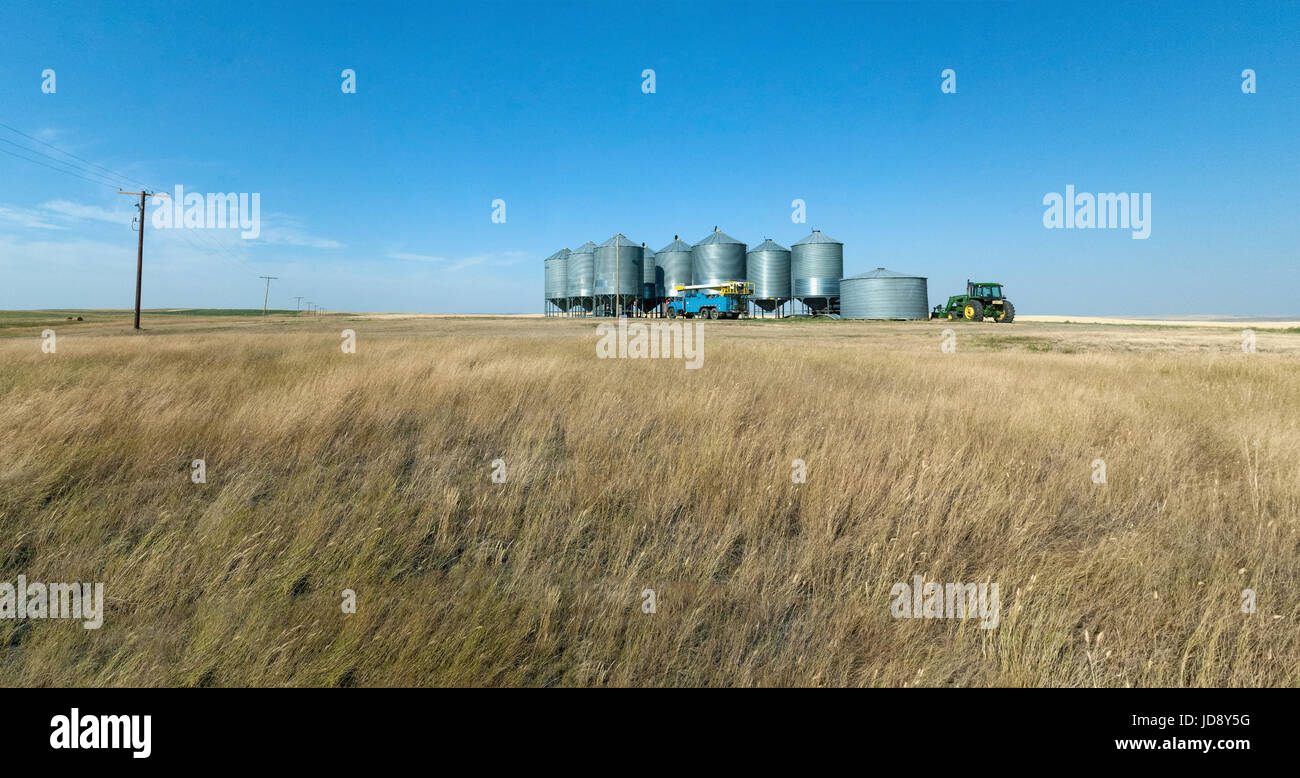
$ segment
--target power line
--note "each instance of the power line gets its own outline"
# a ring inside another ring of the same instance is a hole
[[[0,137],[0,142],[6,143],[27,152],[40,155],[57,163],[71,168],[78,172],[72,172],[59,168],[0,149],[0,152],[76,177],[115,188],[119,188],[117,184],[103,181],[104,176],[92,170],[77,167],[69,163],[35,149],[29,148]],[[161,187],[157,187],[85,159],[57,147],[0,121],[0,126],[58,152],[91,165],[128,181],[132,181],[143,186],[146,190],[161,191]],[[237,263],[241,262],[232,253],[211,236],[199,233],[209,247],[207,251],[218,254]],[[192,247],[203,251],[198,245],[188,241]],[[86,178],[78,173],[83,173],[96,178]]]
[[[118,190],[118,185],[104,180],[99,174],[87,169],[79,169],[68,163],[34,149],[30,149],[0,137],[0,142],[7,143],[30,153],[39,154],[53,161],[73,168],[79,172],[64,169],[2,149],[0,152],[14,157],[81,180]],[[237,265],[247,272],[255,272],[250,268],[243,266],[242,261],[212,237],[202,233],[198,233],[207,243],[206,247],[196,243],[187,236],[182,229],[177,233],[197,252],[216,254]],[[97,178],[91,178],[79,173],[85,173]],[[140,213],[142,222],[145,214]],[[9,127],[1,122],[0,126]]]
[[[115,189],[119,188],[117,184],[109,183],[103,180],[95,180],[42,162],[38,160],[28,158],[0,148],[0,152],[47,168],[92,183]]]
[[[119,185],[108,180],[103,174],[87,168],[82,168],[36,149],[30,148],[0,137],[0,141],[28,153],[39,155],[57,164],[67,166],[68,170],[0,148],[1,153],[89,182],[105,186],[121,191]],[[141,185],[146,196],[155,194],[161,189],[115,170],[83,158],[0,121],[0,127],[8,130],[48,148],[117,177]],[[197,230],[197,236],[206,247],[190,239],[183,229],[176,232],[196,251],[216,254],[247,272],[255,272],[234,252],[227,248],[217,238]],[[140,221],[142,231],[145,214],[141,206]]]
[[[0,121],[0,126],[22,136],[67,156],[112,174],[118,177],[139,185],[147,189],[158,189],[136,179],[80,157],[21,131]]]
[[[71,163],[35,149],[32,149],[4,138],[0,138],[0,142],[10,145],[23,151],[32,154],[36,154],[52,161],[56,164],[65,166],[75,173],[82,174],[107,181],[112,181],[108,177],[91,169],[78,166]],[[30,161],[39,163],[39,160],[29,159],[25,157],[19,157]]]
[[[247,266],[237,254],[224,246],[213,236],[201,230],[196,230],[191,233],[205,240],[205,246],[195,246],[201,250],[216,254],[247,272],[254,273],[253,269]],[[178,231],[184,233],[184,229]]]

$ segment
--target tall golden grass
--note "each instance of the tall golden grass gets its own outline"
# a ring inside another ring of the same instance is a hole
[[[336,319],[165,323],[146,335],[125,335],[120,324],[61,332],[56,355],[42,354],[35,332],[0,339],[0,580],[104,581],[108,605],[102,629],[88,631],[72,621],[0,620],[0,685],[754,685],[1295,686],[1300,679],[1300,374],[1296,334],[1260,335],[1260,354],[1243,354],[1234,333],[1018,324],[957,326],[957,353],[941,352],[939,324],[708,322],[703,369],[685,370],[680,360],[597,360],[594,324],[576,321]],[[1002,614],[996,630],[969,621],[893,618],[890,588],[919,574],[930,582],[999,582]],[[357,354],[340,352],[341,327],[357,330]],[[190,461],[206,460],[207,484],[190,483]],[[1242,613],[1243,590],[1257,591],[1257,613]],[[792,482],[792,460],[806,462],[807,483]],[[1104,459],[1107,484],[1093,483],[1093,460]],[[342,612],[345,589],[356,591],[357,613]],[[496,458],[506,461],[506,483],[491,481]],[[643,590],[655,591],[655,613],[642,612]]]

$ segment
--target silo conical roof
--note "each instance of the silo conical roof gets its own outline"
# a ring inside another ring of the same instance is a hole
[[[851,277],[856,279],[863,278],[923,278],[922,276],[890,270],[882,267],[879,267],[874,270],[862,273]]]
[[[545,259],[544,261],[548,261],[567,258],[572,252],[567,248],[563,248]]]
[[[715,227],[714,231],[707,236],[696,243],[695,245],[726,244],[746,245],[744,243],[722,232]]]
[[[829,237],[817,230],[813,230],[811,234],[803,239],[791,245],[794,246],[821,243],[830,243],[843,245],[842,242]]]
[[[674,252],[684,252],[689,253],[691,250],[691,245],[675,237],[674,241],[660,249],[655,253]]]
[[[762,244],[749,248],[749,252],[772,251],[789,251],[789,249],[776,243],[770,239],[766,239]]]
[[[635,244],[629,239],[621,233],[620,233],[601,243],[600,247],[608,248],[617,246],[622,247],[631,247],[641,249],[640,245]]]

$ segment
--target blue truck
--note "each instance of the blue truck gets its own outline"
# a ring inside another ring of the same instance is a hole
[[[715,319],[724,318],[740,318],[746,311],[747,300],[753,293],[752,283],[743,281],[730,281],[714,284],[692,285],[677,285],[674,290],[677,296],[669,298],[666,302],[665,314],[669,319],[678,317]]]

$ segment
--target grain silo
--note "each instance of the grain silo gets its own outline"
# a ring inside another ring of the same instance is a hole
[[[616,311],[625,308],[640,295],[643,276],[641,246],[633,243],[620,232],[597,247],[594,254],[594,268],[593,287],[598,313],[605,315],[614,315]]]
[[[692,247],[693,263],[693,284],[713,284],[731,281],[746,281],[746,244],[727,235],[715,227],[713,232]]]
[[[656,252],[649,248],[643,241],[642,246],[642,290],[641,295],[643,309],[647,309],[663,296],[657,280]]]
[[[814,311],[834,311],[838,303],[840,279],[843,275],[843,244],[815,229],[809,236],[793,244],[791,248],[791,276],[792,296]]]
[[[662,296],[666,298],[680,296],[676,291],[676,286],[693,284],[693,255],[691,246],[674,235],[674,241],[656,252],[655,261],[657,270],[656,283],[662,290]]]
[[[593,308],[594,264],[594,252],[596,247],[594,242],[589,241],[570,253],[567,265],[567,279],[571,309],[590,312]]]
[[[554,309],[563,312],[568,310],[568,258],[571,252],[565,247],[544,260],[545,275],[544,280],[544,294],[547,315],[552,315]]]
[[[872,271],[841,280],[840,288],[840,313],[844,318],[865,319],[929,319],[927,278],[878,268]]]
[[[764,311],[772,311],[791,298],[791,251],[769,239],[747,252],[746,278],[753,286],[752,302]]]

